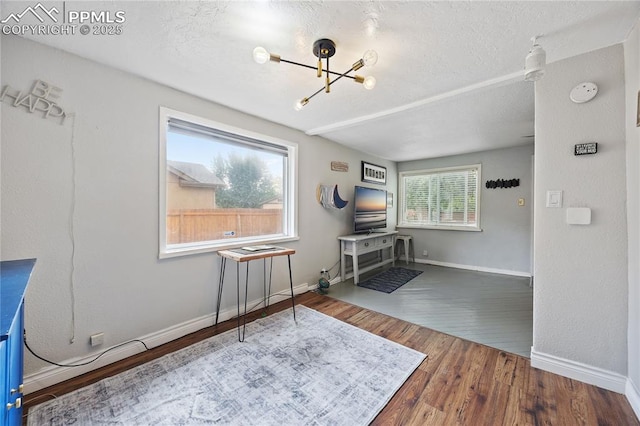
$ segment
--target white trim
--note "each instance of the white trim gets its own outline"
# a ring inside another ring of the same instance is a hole
[[[418,259],[416,258],[414,263],[432,264],[430,265],[447,267],[474,271],[491,273],[507,275],[531,278],[531,273],[529,272],[517,271],[471,265],[467,265],[454,263],[437,261],[433,260]]]
[[[44,368],[37,372],[24,377],[24,386],[25,394],[31,393],[124,359],[144,351],[143,345],[133,342],[131,344],[110,351],[93,363],[80,367],[73,368],[53,366]],[[138,339],[144,341],[148,348],[153,348],[207,327],[213,326],[215,322],[215,312],[201,317],[196,318],[138,338]],[[89,361],[97,356],[100,351],[86,356],[72,358],[58,363],[62,364],[77,364]],[[228,320],[237,315],[237,307],[233,306],[220,312],[219,323]],[[284,300],[290,299],[288,288],[279,294],[272,294],[271,299],[271,304]],[[309,287],[307,282],[294,287],[294,296],[307,292]],[[261,300],[259,299],[248,302],[248,306],[252,306]],[[254,310],[262,309],[262,305],[258,305]]]
[[[628,379],[621,374],[582,363],[539,352],[532,347],[531,352],[531,366],[537,368],[586,383],[600,387],[617,393],[624,394]]]
[[[640,420],[640,392],[633,382],[628,377],[626,384],[625,395],[628,401],[635,413]]]
[[[231,245],[247,245],[276,243],[295,240],[299,239],[298,232],[298,201],[297,197],[298,175],[298,144],[293,142],[229,125],[206,118],[160,106],[159,111],[159,241],[158,259],[211,252],[221,250]],[[286,177],[284,181],[283,195],[285,202],[283,232],[278,235],[265,235],[247,238],[235,238],[212,241],[204,241],[186,244],[173,244],[167,247],[166,238],[166,189],[167,135],[169,127],[169,122],[172,118],[197,125],[255,140],[265,142],[280,147],[287,155]]]
[[[342,282],[340,275],[338,275],[329,281],[331,286]],[[351,276],[353,275],[352,273]]]

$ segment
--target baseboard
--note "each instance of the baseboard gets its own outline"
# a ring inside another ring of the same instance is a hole
[[[340,276],[336,276],[338,277],[335,277],[329,281],[331,286],[339,283],[342,282]]]
[[[415,259],[415,263],[430,264],[430,265],[447,267],[467,270],[507,275],[523,277],[531,278],[531,273],[527,272],[509,270],[479,266],[472,265],[468,265],[424,259]]]
[[[456,263],[444,262],[426,259],[415,259],[415,263],[428,264],[436,266],[440,266],[461,269],[481,272],[485,272],[506,275],[531,278],[531,273],[527,272],[508,270],[478,266],[458,264]],[[396,261],[396,265],[402,266],[402,262],[406,262],[405,256],[400,256]],[[333,285],[342,281],[339,275],[331,280],[329,284]],[[347,280],[353,277],[353,272],[351,271],[346,273],[345,280]],[[310,286],[310,290],[317,289],[317,284]]]
[[[531,366],[537,368],[586,383],[591,384],[621,394],[625,394],[625,388],[628,387],[628,381],[626,377],[614,372],[574,361],[535,351],[532,346],[531,353]]]
[[[625,395],[637,417],[640,419],[640,392],[633,382],[629,379],[627,379],[626,384]]]
[[[78,376],[142,352],[146,349],[139,343],[132,342],[131,344],[110,351],[94,362],[85,366],[71,368],[54,366],[47,367],[24,377],[24,393],[28,394]],[[144,341],[148,348],[153,348],[215,324],[215,313],[213,313],[137,338]],[[82,357],[77,357],[60,362],[60,364],[80,364],[90,361],[105,350]],[[220,312],[219,317],[219,322],[225,321],[237,315],[237,308],[234,306]],[[291,298],[288,294],[273,294],[270,300],[271,304]],[[308,291],[309,285],[305,283],[294,287],[294,295],[300,294]],[[253,306],[260,302],[260,298],[253,301],[248,301],[247,306]],[[261,309],[262,303],[253,309],[256,310]]]

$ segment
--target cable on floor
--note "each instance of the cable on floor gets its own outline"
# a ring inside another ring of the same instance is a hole
[[[86,362],[75,364],[63,364],[52,361],[45,358],[35,353],[33,349],[27,344],[26,331],[23,335],[23,339],[25,346],[30,353],[37,358],[47,363],[61,367],[79,367],[87,365],[92,363],[96,361],[104,355],[109,352],[120,347],[127,345],[131,343],[141,343],[148,352],[149,349],[146,344],[141,340],[137,339],[133,339],[129,341],[121,343],[106,350],[99,354],[94,358]]]

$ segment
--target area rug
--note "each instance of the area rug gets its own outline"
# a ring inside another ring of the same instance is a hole
[[[393,267],[376,275],[371,278],[359,283],[358,286],[387,293],[391,293],[408,282],[409,281],[422,273],[424,271],[415,270],[399,267]]]
[[[297,324],[290,309],[247,324],[245,343],[239,343],[234,329],[148,363],[33,407],[28,412],[28,425],[59,424],[92,425],[194,425],[213,424],[236,425],[363,425],[370,423],[422,361],[426,355],[300,305],[296,307]]]

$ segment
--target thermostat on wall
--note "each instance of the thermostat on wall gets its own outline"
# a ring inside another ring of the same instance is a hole
[[[570,95],[570,99],[575,103],[584,103],[589,101],[593,99],[597,95],[598,89],[596,84],[591,82],[584,82],[579,84],[571,90]]]

